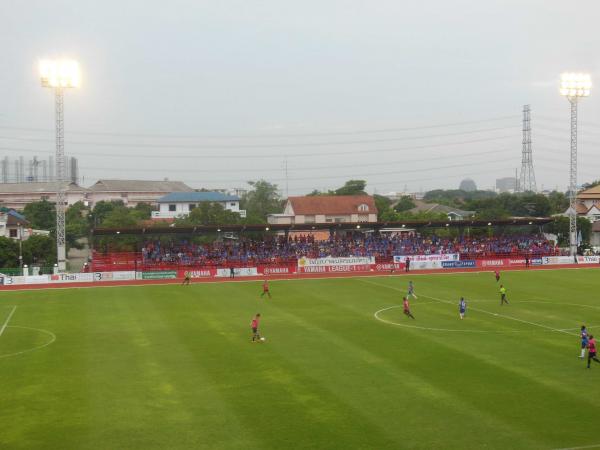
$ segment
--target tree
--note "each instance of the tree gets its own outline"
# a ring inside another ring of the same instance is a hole
[[[90,226],[87,217],[88,211],[87,207],[80,201],[72,205],[67,209],[65,214],[66,224],[66,242],[68,248],[76,248],[80,249],[84,246],[77,241],[80,239],[89,236]]]
[[[104,200],[96,203],[89,217],[90,221],[93,226],[104,226],[103,222],[108,215],[117,207],[125,207],[123,201],[104,201]]]
[[[32,202],[26,205],[23,211],[23,214],[29,222],[33,229],[54,231],[56,227],[56,212],[54,203],[49,202],[46,200],[41,200],[43,201]]]
[[[556,191],[552,191],[548,196],[548,200],[550,204],[551,214],[560,214],[565,212],[569,207],[569,200],[565,193],[560,192]]]
[[[247,211],[246,223],[266,223],[267,215],[274,213],[281,212],[283,208],[282,202],[278,192],[278,186],[263,180],[257,181],[249,181],[248,184],[253,188],[243,196],[240,203],[240,208]]]
[[[395,212],[402,212],[407,211],[415,207],[416,205],[413,201],[411,197],[407,196],[402,196],[399,200],[394,207]]]
[[[342,187],[335,190],[335,195],[366,195],[365,189],[367,182],[364,180],[348,180]]]
[[[7,268],[13,268],[19,265],[18,259],[19,253],[18,242],[12,239],[4,237],[0,237],[0,267]]]
[[[560,216],[552,223],[548,224],[547,228],[547,232],[555,234],[558,236],[558,243],[561,247],[569,244],[569,218],[565,216]],[[589,243],[592,225],[590,221],[583,217],[577,217],[576,223],[578,232],[581,232],[582,241],[585,243]]]
[[[139,220],[147,220],[151,219],[152,212],[156,209],[150,204],[141,202],[136,205],[133,209],[132,214]]]
[[[588,183],[584,183],[582,186],[583,190],[592,188],[597,186],[600,185],[600,179]]]
[[[377,208],[378,212],[378,220],[382,222],[388,222],[395,221],[396,215],[394,211],[391,207],[391,200],[387,197],[375,194],[374,197],[375,204]]]
[[[49,236],[39,235],[32,235],[22,243],[23,262],[28,265],[37,264],[42,264],[51,265],[55,263],[56,259],[56,244],[53,238]]]
[[[191,211],[187,217],[176,220],[176,225],[209,225],[232,224],[236,224],[242,222],[239,214],[226,209],[220,204],[207,202],[203,202]]]

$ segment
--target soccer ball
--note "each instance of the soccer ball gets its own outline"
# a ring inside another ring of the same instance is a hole
[[[265,341],[265,337],[261,337],[260,339],[261,341]]]

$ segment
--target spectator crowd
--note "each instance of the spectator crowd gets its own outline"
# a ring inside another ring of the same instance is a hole
[[[157,240],[146,242],[142,249],[141,260],[144,266],[159,264],[169,264],[191,266],[201,266],[205,265],[226,266],[232,264],[260,263],[265,264],[288,262],[293,262],[302,257],[313,258],[334,257],[370,256],[380,259],[388,259],[400,255],[460,254],[462,259],[473,259],[498,256],[522,256],[539,257],[559,254],[557,248],[541,235],[443,238],[433,235],[428,237],[399,235],[392,236],[356,234],[341,236],[333,236],[326,240],[318,241],[310,236],[301,236],[287,239],[283,237],[272,237],[261,240],[243,239],[229,239],[206,244],[197,244],[188,240],[169,241]]]

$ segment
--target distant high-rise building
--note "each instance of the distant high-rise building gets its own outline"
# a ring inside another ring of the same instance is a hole
[[[515,192],[517,189],[517,179],[514,177],[503,177],[505,178],[496,179],[496,190],[501,193],[504,192]]]
[[[56,181],[55,174],[55,160],[53,156],[49,156],[48,159],[41,159],[36,156],[27,160],[22,156],[18,157],[10,157],[6,156],[0,160],[0,183],[48,182]],[[76,183],[79,181],[78,160],[74,157],[65,156],[65,180]]]
[[[460,184],[459,189],[468,192],[477,190],[477,188],[476,184],[473,179],[468,178],[467,179],[463,179]]]

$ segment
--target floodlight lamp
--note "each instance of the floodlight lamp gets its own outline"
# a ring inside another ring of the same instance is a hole
[[[43,87],[58,88],[74,88],[80,86],[80,76],[78,62],[71,60],[42,60],[39,65],[41,82]]]
[[[573,98],[580,97],[586,97],[590,95],[592,84],[590,75],[582,73],[564,73],[561,75],[560,90],[560,95]]]

